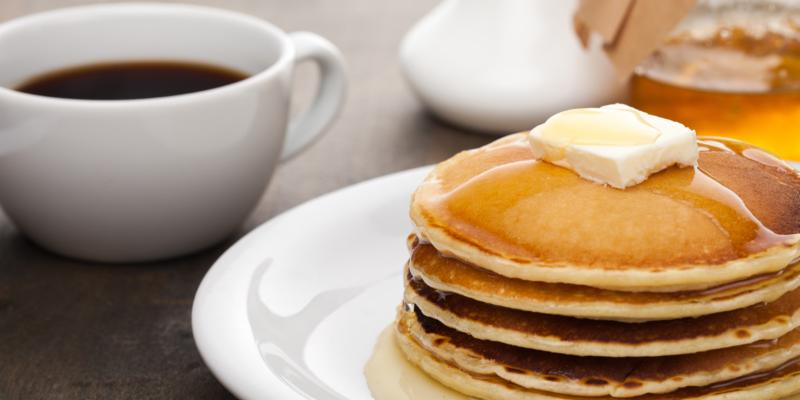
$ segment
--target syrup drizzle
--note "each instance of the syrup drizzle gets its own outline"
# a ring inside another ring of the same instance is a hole
[[[749,159],[771,167],[788,170],[794,169],[787,163],[768,151],[755,147],[747,143],[733,139],[725,138],[708,138],[701,141],[700,151],[709,150],[709,147],[713,147],[714,150],[727,152],[741,155]]]
[[[784,363],[776,368],[760,372],[750,374],[734,379],[716,384],[711,385],[707,388],[714,392],[720,392],[725,389],[730,389],[748,386],[748,384],[769,379],[769,378],[781,376],[783,372],[795,368],[800,362],[800,358],[795,358]]]
[[[692,293],[701,296],[707,296],[732,290],[743,287],[747,287],[765,281],[777,278],[785,274],[788,268],[788,267],[775,272],[774,272],[755,275],[744,279],[738,280],[723,284],[710,287],[709,288],[696,291],[688,291],[685,293]]]
[[[444,386],[410,363],[396,346],[394,338],[394,327],[389,325],[379,337],[372,354],[365,368],[365,376],[372,395],[377,400],[475,400],[474,398],[461,394]]]
[[[777,234],[765,226],[751,211],[742,199],[734,192],[719,182],[712,174],[695,165],[692,182],[688,187],[679,189],[683,192],[678,198],[687,199],[696,206],[709,212],[722,227],[731,235],[733,240],[740,243],[739,255],[744,256],[762,250],[789,238],[789,236]],[[720,203],[723,207],[705,204],[708,200]]]

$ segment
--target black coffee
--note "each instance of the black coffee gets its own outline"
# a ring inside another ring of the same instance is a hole
[[[240,81],[248,77],[240,72],[212,65],[189,63],[152,61],[154,62],[127,62],[91,65],[55,71],[32,79],[15,89],[22,92],[50,97],[92,100],[123,100],[162,97],[196,92],[215,88]]]

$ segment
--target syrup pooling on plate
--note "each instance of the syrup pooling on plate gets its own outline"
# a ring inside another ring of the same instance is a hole
[[[741,155],[743,148],[716,140],[727,147],[699,142],[705,151],[701,152],[698,166],[693,168],[673,167],[653,175],[641,184],[621,191],[585,181],[569,170],[533,159],[524,135],[512,135],[485,148],[461,155],[459,159],[444,166],[436,183],[439,187],[428,194],[436,225],[445,228],[449,234],[482,247],[490,253],[500,253],[515,261],[567,262],[623,268],[645,265],[666,267],[683,264],[714,264],[745,257],[788,241],[796,231],[776,233],[752,213],[746,202],[704,168],[704,159],[715,153],[719,156],[749,160],[756,158]],[[617,227],[612,240],[605,235],[607,227]]]
[[[395,328],[391,326],[385,329],[378,339],[373,352],[365,368],[365,376],[372,395],[377,400],[474,400],[474,399],[456,392],[435,381],[405,359],[395,343],[394,332]]]

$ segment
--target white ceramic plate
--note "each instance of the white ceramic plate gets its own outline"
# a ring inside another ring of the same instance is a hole
[[[412,231],[407,212],[410,195],[430,169],[425,167],[378,178],[321,197],[290,210],[256,229],[238,242],[215,263],[202,281],[193,305],[193,332],[200,354],[215,376],[236,396],[243,399],[305,400],[350,400],[371,399],[363,374],[363,368],[381,331],[393,320],[395,309],[402,297],[402,268],[407,256],[405,236]]]
[[[213,373],[229,390],[241,399],[300,400],[371,400],[363,375],[363,367],[381,330],[389,324],[402,297],[402,268],[407,256],[405,237],[412,230],[407,213],[410,194],[430,169],[426,167],[374,179],[321,197],[290,210],[251,232],[225,253],[212,267],[200,285],[193,307],[193,332],[200,353]]]

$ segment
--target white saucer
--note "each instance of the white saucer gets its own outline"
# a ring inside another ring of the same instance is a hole
[[[238,242],[215,263],[204,278],[195,297],[192,322],[195,341],[205,362],[222,384],[238,397],[245,399],[306,400],[367,400],[371,398],[363,376],[363,368],[382,329],[390,323],[402,297],[402,268],[407,256],[405,237],[412,229],[407,213],[410,195],[430,169],[425,167],[374,179],[321,197],[290,210],[256,229]]]

